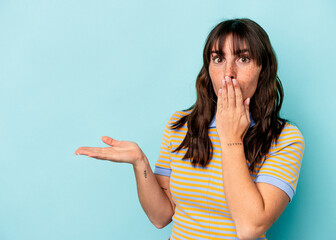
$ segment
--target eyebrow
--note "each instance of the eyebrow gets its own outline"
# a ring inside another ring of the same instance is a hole
[[[249,50],[247,49],[239,49],[233,54],[238,55],[240,55],[245,53],[249,53]],[[220,50],[217,50],[209,52],[211,53],[215,53],[220,55],[224,55],[224,53]]]
[[[249,53],[249,50],[247,49],[240,49],[235,52],[236,55],[240,55],[245,53]]]

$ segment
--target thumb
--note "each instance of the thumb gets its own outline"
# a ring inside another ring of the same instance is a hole
[[[102,136],[101,139],[104,143],[111,146],[115,146],[119,144],[121,142],[119,141],[118,141],[107,136]]]
[[[249,109],[250,103],[250,98],[247,98],[244,102],[245,111],[248,118],[250,121],[250,113]]]

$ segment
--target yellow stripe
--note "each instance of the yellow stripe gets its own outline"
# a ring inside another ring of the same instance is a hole
[[[170,161],[165,161],[160,159],[160,161],[158,161],[156,165],[161,164],[159,165],[163,165],[166,169],[168,164],[168,167],[170,165]]]
[[[296,156],[298,159],[301,159],[303,154],[303,149],[300,150],[302,151],[300,151],[292,145],[285,148],[287,149],[285,150],[289,149],[287,150],[291,150],[293,151],[284,151],[289,154],[289,153]],[[297,146],[301,148],[301,146],[297,144],[294,145]],[[298,155],[297,153],[298,152],[302,155]]]
[[[203,172],[205,174],[211,173],[215,174],[220,175],[223,173],[220,171],[216,171],[212,169],[202,168],[197,168],[185,166],[181,165],[177,165],[179,166],[176,166],[176,168],[188,170],[195,171],[198,173],[202,173]],[[175,163],[183,163],[181,164],[186,163],[179,160],[174,160]],[[210,176],[204,175],[205,177],[209,177]],[[219,169],[221,169],[220,167]]]
[[[226,203],[225,201],[217,199],[213,199],[206,197],[208,196],[203,196],[192,194],[182,193],[182,194],[175,191],[173,187],[172,188],[171,186],[170,191],[173,193],[184,196],[185,197],[198,198],[202,198],[214,201],[215,200],[222,203]],[[222,197],[224,200],[224,193]],[[173,196],[174,199],[177,196]],[[213,195],[208,195],[211,196],[215,196]],[[179,198],[178,195],[177,198]]]
[[[301,156],[297,158],[291,156],[288,154],[293,152],[289,152],[281,151],[284,152],[280,155],[281,154],[270,154],[266,156],[267,161],[269,161],[269,159],[275,158],[285,162],[290,162],[288,163],[293,164],[293,162],[298,163],[300,167],[301,165],[301,161],[298,159],[301,159]],[[290,161],[286,159],[282,158],[282,156],[288,158],[292,160],[293,161]]]
[[[178,179],[182,181],[190,181],[204,183],[209,183],[209,180],[198,179],[185,177],[179,176],[178,175],[174,175],[174,178]],[[212,179],[211,180],[210,178],[211,184],[216,185],[222,187],[222,186],[223,185],[221,181],[220,183],[211,181]]]
[[[164,155],[160,155],[158,160],[162,159],[166,159],[169,160],[170,163],[170,157]]]
[[[235,232],[232,234],[235,234],[236,230],[234,228],[230,228],[220,227],[209,226],[209,229],[214,230],[226,231],[231,232]],[[196,226],[201,228],[205,228],[201,226],[203,225],[197,224],[197,223],[185,220],[175,215],[174,218],[178,220],[187,224],[188,225]],[[203,220],[204,223],[209,224],[213,224],[215,223],[211,222],[211,216],[207,216],[209,217],[209,220]],[[222,236],[223,233],[219,233],[211,232],[211,234],[216,235]],[[197,229],[196,229],[195,231],[202,231]],[[197,220],[198,222],[198,219]]]
[[[224,193],[222,194],[218,194],[202,190],[195,189],[191,189],[189,190],[185,188],[181,187],[173,186],[171,184],[171,192],[174,189],[183,191],[192,192],[197,192],[201,194],[215,196],[221,198],[223,197]],[[175,193],[183,196],[187,196],[188,195],[183,192],[181,193],[177,193],[177,192]],[[199,195],[198,197],[200,197]]]
[[[284,169],[283,168],[280,166],[282,165],[289,168],[294,171],[297,175],[298,177],[299,173],[298,169],[293,168],[291,165],[295,166],[294,163],[288,160],[286,160],[276,156],[274,156],[271,158],[266,160],[266,163],[263,164],[263,166],[269,165],[274,166],[278,168]],[[271,159],[277,159],[281,161],[276,161]],[[283,162],[289,163],[285,165],[284,165]],[[287,170],[283,170],[287,172]],[[297,163],[299,163],[298,161]],[[292,174],[291,172],[290,174]],[[272,164],[273,163],[275,164]]]
[[[201,174],[189,172],[187,172],[176,170],[174,168],[174,172],[179,173],[185,175],[195,176],[202,177],[206,177],[204,178],[210,177],[204,174]],[[222,181],[222,178],[214,176],[211,176],[211,178]]]
[[[232,218],[229,218],[228,216],[222,215],[224,216],[211,216],[212,219],[227,220],[232,221]],[[207,215],[196,213],[191,212],[187,214],[189,215],[187,216],[203,217],[205,218],[209,216],[207,213]],[[228,225],[232,225],[232,226],[235,224],[231,223],[227,223]],[[217,213],[211,213],[214,214],[219,214]],[[188,215],[184,215],[182,216],[186,216]],[[179,212],[180,213],[183,213],[181,212],[183,211]],[[183,214],[179,214],[181,215]]]
[[[281,149],[287,146],[284,144],[288,143],[287,147],[289,145],[295,145],[299,147],[302,151],[304,150],[303,148],[304,144],[303,141],[297,141],[300,140],[296,137],[291,137],[283,139],[282,139],[275,144],[274,141],[271,145],[275,150],[277,149]],[[300,143],[302,144],[297,144]]]
[[[174,230],[175,226],[174,226],[172,230],[172,232],[173,232],[175,236],[174,235],[174,239],[181,240],[187,239],[188,240],[195,240],[179,233]],[[176,238],[176,234],[177,235],[180,237],[182,237],[182,239]]]
[[[171,138],[170,143],[179,143],[174,145],[180,146],[178,145],[180,145],[182,141],[172,139]]]
[[[261,170],[261,172],[266,171],[268,171],[274,173],[274,172],[279,174],[285,179],[287,179],[286,181],[288,181],[288,179],[296,179],[296,176],[291,175],[293,174],[288,175],[283,172],[284,171],[279,171],[275,169],[267,167],[268,164],[265,164],[265,168],[264,166]]]
[[[195,213],[191,212],[187,214],[189,215],[184,214],[183,210],[179,210],[181,211],[175,213],[179,215],[179,216],[187,218],[200,217],[205,218],[209,218],[209,214],[203,214]],[[211,215],[210,223],[212,219],[215,219],[225,221],[232,221],[230,222],[225,222],[226,226],[235,226],[231,217],[228,217],[227,213],[226,215],[218,216],[217,216]],[[218,213],[210,213],[212,214],[216,214],[218,215]],[[231,216],[230,213],[229,216]],[[199,220],[198,218],[197,221]],[[179,209],[181,209],[180,207]],[[200,220],[202,220],[201,218]]]
[[[191,203],[184,202],[187,201],[191,201],[191,200],[192,199],[183,198],[178,196],[174,196],[174,199],[178,199],[180,200],[179,202],[184,204],[186,205],[195,206],[197,207],[204,206],[204,208],[207,208],[216,211],[221,211],[225,213],[230,215],[230,213],[227,207],[219,204],[213,203],[210,204],[213,206],[217,206],[219,207],[217,208],[214,208],[206,206],[210,203],[208,201],[204,201],[193,199],[192,201],[195,202],[203,204],[205,204],[205,206],[203,205],[199,205]],[[214,199],[204,198],[213,201],[218,201],[216,200],[218,199]],[[225,204],[226,204],[226,202],[221,200],[217,202],[221,202]],[[228,210],[218,209],[219,208],[223,208]],[[220,218],[218,219],[223,219],[221,218]]]
[[[173,140],[171,141],[182,142],[184,140],[185,136],[185,134],[181,136],[176,134],[176,135],[171,134],[171,136],[170,134],[171,138],[175,138],[180,139],[182,140]]]
[[[199,187],[200,188],[210,189],[216,191],[222,191],[222,189],[213,187],[208,185],[203,185],[192,183],[188,183],[184,182],[176,181],[172,178],[170,181],[178,185],[183,186]]]
[[[237,235],[236,234],[222,233],[218,233],[207,231],[197,229],[187,226],[182,226],[186,229],[188,229],[192,231],[199,232],[207,234],[215,235],[220,236],[233,237],[237,237]],[[199,237],[204,238],[204,235],[199,234],[191,232],[188,232],[180,227],[176,225],[181,225],[175,222],[175,227],[182,232],[186,233],[187,234],[192,235],[196,237]],[[221,238],[211,237],[211,239],[223,239]]]
[[[166,154],[166,152],[170,153],[170,148],[165,146],[162,146],[161,149],[160,153],[161,152],[165,152]],[[164,150],[166,151],[161,151]]]
[[[167,168],[167,165],[162,164],[160,163],[156,163],[155,166],[166,168]]]

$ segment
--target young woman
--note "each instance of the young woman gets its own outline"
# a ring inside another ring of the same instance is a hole
[[[104,148],[81,147],[74,153],[100,159],[133,164],[140,202],[149,219],[156,227],[161,228],[173,221],[172,239],[266,239],[265,233],[281,214],[294,195],[299,175],[304,148],[303,138],[298,128],[278,116],[283,100],[283,89],[277,74],[277,60],[266,32],[256,23],[248,19],[234,19],[219,23],[209,34],[203,53],[203,66],[196,80],[197,98],[196,102],[190,109],[174,113],[165,129],[159,159],[155,167],[155,175],[151,170],[148,160],[136,143],[125,141],[118,141],[108,137],[102,137],[102,141],[111,146]]]

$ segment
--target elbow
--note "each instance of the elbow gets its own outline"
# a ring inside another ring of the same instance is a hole
[[[156,222],[152,221],[152,222],[155,227],[159,229],[161,229],[168,225],[171,221],[171,219],[167,220],[169,221],[161,221],[163,220],[159,221],[154,221]]]
[[[146,212],[147,216],[150,221],[156,228],[161,229],[167,226],[172,220],[172,218],[174,214],[174,210],[171,208],[163,208],[162,211],[158,212],[154,212],[151,214]]]
[[[172,218],[173,214],[169,213],[170,214],[162,214],[154,216],[147,215],[150,221],[156,228],[161,229],[168,225],[172,220]]]
[[[154,225],[157,229],[161,229],[165,227],[167,224],[166,225],[164,224],[154,224]]]
[[[248,225],[244,226],[240,226],[239,229],[237,226],[237,236],[239,240],[254,240],[262,236],[266,231],[266,229],[262,226],[257,226]]]

